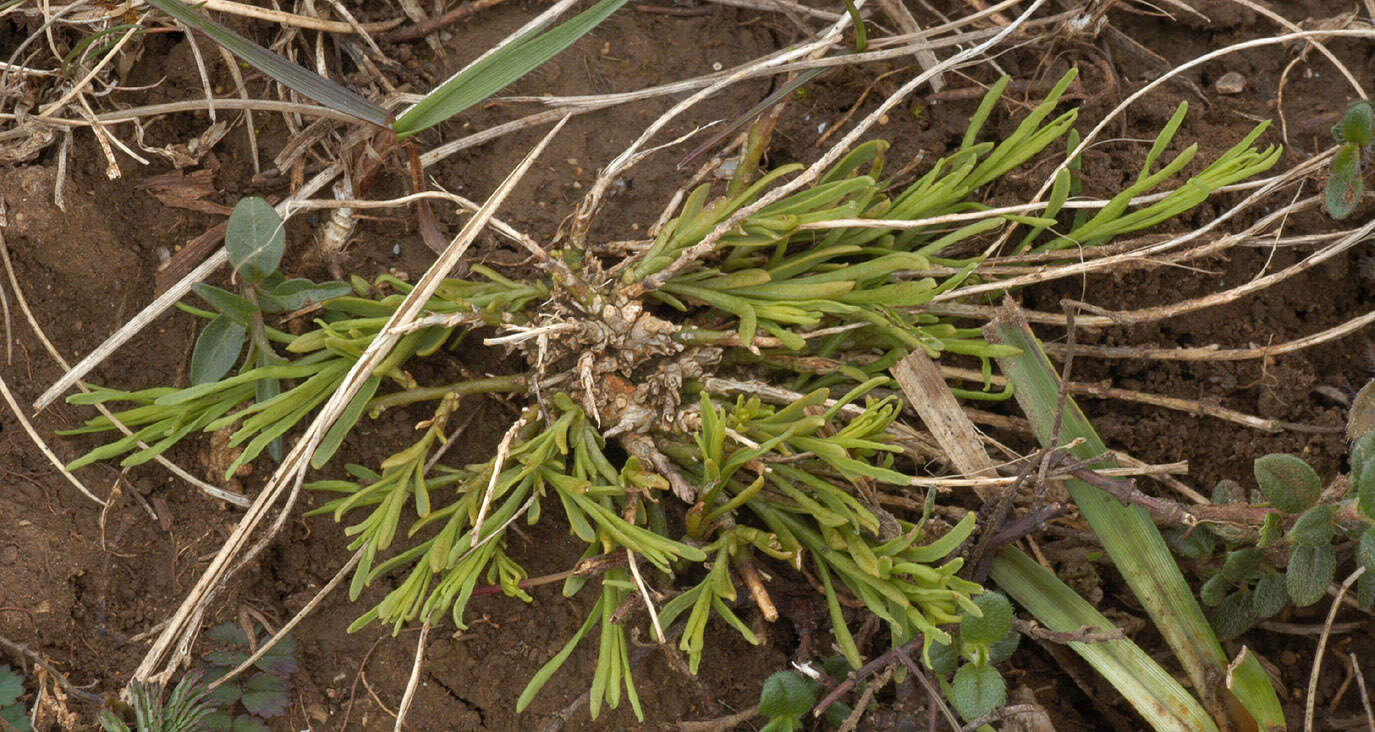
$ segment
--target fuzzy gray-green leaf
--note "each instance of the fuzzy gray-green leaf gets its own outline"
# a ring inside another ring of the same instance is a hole
[[[1321,546],[1330,543],[1335,531],[1333,523],[1334,506],[1326,504],[1320,504],[1304,512],[1297,520],[1289,532],[1289,536],[1294,543],[1307,546]]]
[[[1304,607],[1316,603],[1324,596],[1327,587],[1334,577],[1336,564],[1335,551],[1331,545],[1315,546],[1300,545],[1293,548],[1286,573],[1286,584],[1291,598],[1297,607]]]
[[[1278,509],[1286,513],[1297,514],[1315,504],[1321,492],[1321,481],[1312,467],[1296,456],[1285,454],[1270,454],[1254,460],[1254,474],[1265,498]]]
[[[1252,604],[1253,610],[1258,619],[1264,619],[1273,616],[1285,607],[1290,600],[1286,587],[1285,577],[1277,573],[1266,571],[1257,581],[1252,594]]]
[[[1363,183],[1361,175],[1360,162],[1361,148],[1353,143],[1344,143],[1334,158],[1325,193],[1325,207],[1330,216],[1337,220],[1345,219],[1353,213],[1363,192]]]

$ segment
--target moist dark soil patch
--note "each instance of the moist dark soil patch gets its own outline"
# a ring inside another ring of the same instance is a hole
[[[24,643],[96,695],[112,695],[126,681],[159,624],[173,612],[241,515],[150,466],[126,472],[102,464],[80,471],[84,482],[111,502],[104,512],[60,478],[7,411],[0,428],[0,636]],[[585,644],[522,716],[514,714],[515,699],[533,672],[557,651],[585,617],[591,598],[562,599],[555,585],[536,589],[533,607],[497,594],[473,601],[462,632],[445,623],[431,634],[410,730],[538,730],[567,716],[566,729],[653,729],[681,720],[720,716],[755,704],[761,680],[793,659],[803,628],[751,619],[765,643],[751,648],[733,633],[717,632],[696,680],[672,670],[657,651],[645,654],[635,677],[649,718],[640,726],[625,706],[592,722],[575,702],[585,691],[596,657]],[[69,361],[86,354],[154,297],[159,262],[223,217],[164,205],[135,184],[171,169],[158,158],[146,169],[121,156],[125,179],[108,180],[101,151],[85,130],[76,134],[65,190],[66,210],[54,207],[55,149],[0,176],[8,245],[23,292],[47,335]],[[1190,484],[1205,493],[1222,477],[1249,482],[1251,460],[1270,452],[1300,453],[1328,477],[1342,467],[1344,407],[1314,387],[1358,388],[1372,373],[1371,342],[1358,335],[1273,359],[1221,363],[1077,359],[1075,379],[1217,403],[1249,414],[1312,426],[1314,431],[1266,434],[1213,419],[1118,402],[1080,401],[1108,444],[1151,462],[1190,461]],[[507,90],[505,94],[589,94],[633,90],[734,65],[799,40],[787,17],[704,5],[687,13],[626,8],[573,49]],[[301,669],[281,729],[388,729],[410,673],[417,631],[344,630],[389,588],[384,581],[367,589],[355,605],[336,592],[296,631]],[[1112,33],[1031,44],[998,60],[1017,80],[1054,80],[1070,64],[1080,66],[1081,129],[1086,130],[1132,91],[1167,68],[1219,46],[1274,31],[1270,23],[1221,0],[1199,5],[1211,24],[1112,11]],[[1199,168],[1279,109],[1275,91],[1292,54],[1272,45],[1228,56],[1162,87],[1108,129],[1128,141],[1103,143],[1087,156],[1086,194],[1108,193],[1137,175],[1145,146],[1183,98],[1192,110],[1172,149],[1199,142]],[[1081,344],[1246,347],[1289,341],[1348,320],[1373,307],[1369,256],[1361,249],[1236,303],[1202,310],[1155,325],[1079,331]],[[574,118],[498,215],[539,239],[549,240],[594,176],[676,98],[635,104]],[[348,558],[347,539],[329,517],[296,517],[252,568],[234,578],[209,623],[233,620],[247,607],[280,624],[303,607]],[[1087,299],[1107,309],[1137,309],[1213,292],[1297,262],[1297,251],[1254,246],[1173,269],[1141,271],[1034,287],[1018,294],[1025,307],[1057,312],[1062,298]],[[1005,672],[1010,688],[1048,709],[1058,730],[1124,728],[1141,722],[1072,654],[1026,642]],[[840,70],[821,77],[790,103],[768,156],[769,165],[816,159],[819,138],[873,84],[857,119],[916,71],[875,80],[897,64]],[[198,321],[179,312],[160,319],[104,363],[89,380],[129,388],[182,383]],[[385,47],[403,66],[387,72],[414,91],[428,88],[528,19],[536,7],[499,6],[443,33],[447,57],[439,60],[422,40]],[[1345,108],[1350,89],[1312,52],[1288,77],[1283,102],[1290,133],[1281,170],[1328,146],[1329,116]],[[933,160],[958,144],[977,101],[917,96],[876,131],[892,141],[890,171],[918,159]],[[636,238],[685,179],[676,149],[651,156],[616,189],[591,236],[594,241]],[[420,273],[433,258],[404,209],[362,220],[349,249],[344,271]],[[475,200],[484,199],[544,131],[535,128],[461,153],[426,171],[441,186]],[[130,105],[180,100],[201,95],[190,46],[171,34],[148,39],[128,81],[157,87],[122,94]],[[1239,640],[1274,664],[1292,724],[1299,719],[1315,638],[1257,630]],[[1345,654],[1354,654],[1375,678],[1375,642],[1359,633],[1336,637],[1318,693],[1319,715],[1332,729],[1359,717],[1359,696],[1349,689],[1329,708],[1345,676]],[[16,311],[4,376],[24,406],[61,374]],[[254,182],[248,141],[239,126],[201,166],[213,170],[217,203],[286,190]],[[564,528],[547,521],[522,533],[512,549],[534,576],[566,569],[578,559]],[[348,462],[374,463],[408,436],[421,415],[398,410],[361,426],[343,450]],[[767,80],[735,85],[671,124],[660,139],[741,114],[772,89]],[[490,400],[482,404],[454,458],[464,463],[486,456],[511,420],[509,408]],[[864,728],[911,729],[924,699],[907,686],[881,694]],[[52,437],[86,418],[85,410],[57,403],[34,419],[64,461],[92,447],[93,440]],[[510,105],[489,103],[423,135],[427,145],[511,119]],[[205,130],[204,115],[172,115],[147,126],[148,145],[182,144]],[[326,266],[302,254],[322,214],[292,221],[287,270],[319,278]],[[1124,624],[1142,612],[1109,567],[1097,566],[1108,606]],[[990,203],[1024,202],[1043,178],[1034,171],[988,192]],[[268,160],[290,136],[277,117],[259,114],[259,144]],[[1330,45],[1362,78],[1370,78],[1375,53],[1351,41]],[[1237,198],[1231,193],[1162,228],[1182,232],[1202,224]],[[503,364],[461,352],[433,370],[501,371]],[[202,441],[168,456],[197,473],[213,461]],[[1248,87],[1235,97],[1212,93],[1212,83],[1228,70],[1244,74]],[[1333,12],[1317,2],[1278,4],[1276,12],[1295,20]],[[1024,109],[1002,104],[987,134],[1008,134]],[[518,255],[486,236],[473,256],[509,262]],[[1288,222],[1290,234],[1323,230],[1328,223],[1311,211]],[[391,170],[380,178],[376,195],[406,193],[405,175]],[[1321,623],[1322,604],[1276,618],[1293,624]],[[262,460],[240,483],[251,494],[272,468]],[[0,39],[20,39],[33,29],[0,20]],[[389,17],[391,8],[372,3],[356,11],[364,21]],[[1136,639],[1151,651],[1164,647],[1145,630]],[[1142,40],[1159,57],[1148,56],[1120,36]],[[440,225],[455,232],[462,220],[441,214]],[[946,76],[952,88],[973,84],[961,75]],[[1007,442],[1029,448],[1025,435],[1007,434]],[[925,25],[938,22],[920,7],[913,10]],[[243,33],[262,32],[254,23],[236,22]],[[1064,340],[1062,330],[1045,329],[1046,340]],[[230,85],[222,64],[212,82]]]

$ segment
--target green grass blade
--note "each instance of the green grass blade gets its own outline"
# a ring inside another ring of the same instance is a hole
[[[1218,728],[1196,699],[1138,645],[1126,639],[1089,643],[1072,642],[1067,644],[1119,691],[1157,732],[1215,732]],[[989,578],[1027,610],[1044,626],[1054,631],[1075,632],[1083,628],[1113,630],[1115,626],[1068,586],[1021,551],[1010,548],[1002,552],[993,562]]]
[[[602,0],[592,7],[561,25],[533,38],[521,39],[480,60],[452,77],[397,119],[393,126],[399,138],[405,138],[444,121],[492,95],[544,63],[590,31],[613,12],[625,4],[626,0]]]
[[[148,0],[148,4],[187,25],[200,31],[247,63],[295,91],[327,107],[378,126],[386,126],[389,118],[387,110],[367,100],[357,93],[287,60],[250,40],[243,37],[178,0]]]
[[[1227,704],[1228,690],[1219,686],[1228,675],[1228,661],[1214,632],[1161,535],[1144,510],[1137,506],[1124,506],[1113,497],[1084,482],[1070,478],[1064,484],[1108,554],[1150,616],[1214,716],[1236,718],[1245,714]],[[1016,305],[1005,306],[983,331],[990,342],[1016,347],[1021,354],[997,358],[1000,366],[1014,387],[1014,395],[1043,446],[1082,438],[1083,442],[1070,453],[1081,460],[1103,455],[1107,449],[1074,401],[1066,398],[1059,436],[1053,434],[1059,398],[1059,378]],[[1252,695],[1239,701],[1259,719],[1282,719],[1277,698],[1267,684],[1268,693],[1252,685],[1232,690]],[[1110,461],[1100,461],[1100,467],[1109,467]]]

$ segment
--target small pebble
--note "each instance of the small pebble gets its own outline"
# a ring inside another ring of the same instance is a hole
[[[1289,666],[1295,665],[1298,661],[1298,657],[1296,653],[1289,650],[1281,651],[1280,658],[1282,665]]]
[[[1239,94],[1245,89],[1246,83],[1246,78],[1238,72],[1233,71],[1226,73],[1215,82],[1215,90],[1220,94],[1228,95]]]

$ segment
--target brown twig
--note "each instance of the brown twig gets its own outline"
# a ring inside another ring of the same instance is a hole
[[[424,22],[411,26],[396,29],[378,36],[379,41],[392,43],[420,39],[458,21],[467,19],[479,12],[500,4],[506,0],[469,0],[442,15],[431,18]]]
[[[0,645],[31,660],[38,667],[53,677],[64,690],[73,695],[98,704],[105,703],[99,696],[83,690],[70,682],[65,675],[59,672],[39,654],[25,645],[0,636]]]

